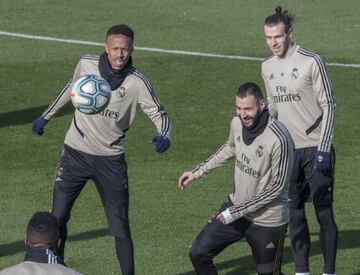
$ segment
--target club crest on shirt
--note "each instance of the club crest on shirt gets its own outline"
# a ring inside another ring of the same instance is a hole
[[[123,98],[125,95],[125,88],[124,87],[120,87],[116,92],[117,97],[119,98]]]
[[[292,72],[291,73],[291,79],[296,80],[299,76],[299,72],[297,68],[293,68]]]
[[[239,135],[236,139],[236,140],[239,144],[241,141],[241,137]]]
[[[259,145],[259,146],[256,150],[255,152],[256,156],[260,158],[261,157],[262,157],[264,153],[263,152],[264,147],[261,145]]]

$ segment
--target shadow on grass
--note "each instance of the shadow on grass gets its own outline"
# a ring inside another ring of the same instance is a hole
[[[240,257],[218,263],[216,263],[216,267],[219,272],[221,270],[232,269],[232,270],[224,274],[228,275],[236,275],[240,274],[245,275],[253,274],[255,270],[255,267],[252,256],[246,255],[248,256]],[[360,230],[344,230],[339,232],[338,250],[342,250],[356,248],[360,247]],[[293,262],[291,247],[285,247],[284,249],[283,264],[285,264]],[[321,250],[319,241],[311,242],[311,256],[317,255],[321,254]],[[195,271],[188,271],[181,273],[177,273],[177,275],[196,275]],[[358,266],[359,272],[352,275],[360,275],[360,268]],[[312,233],[311,236],[317,236],[317,233]],[[247,243],[243,241],[242,245],[247,245]]]
[[[69,236],[67,241],[71,242],[88,240],[109,235],[109,230],[105,228],[103,229],[98,229],[80,233],[78,234]],[[19,241],[13,242],[12,243],[2,244],[0,246],[0,257],[3,256],[10,256],[21,252],[25,252],[25,245],[23,240]]]
[[[4,113],[0,113],[0,128],[10,126],[32,123],[35,118],[41,115],[44,110],[49,106],[45,105],[44,106],[40,106],[26,109],[20,110]],[[57,114],[56,113],[56,117],[62,116],[73,113],[74,109],[72,105],[70,104],[66,104],[62,110]]]

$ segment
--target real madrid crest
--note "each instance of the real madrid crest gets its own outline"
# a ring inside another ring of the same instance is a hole
[[[291,77],[294,81],[295,80],[299,77],[299,72],[297,68],[293,68],[292,72],[291,73]]]
[[[125,95],[125,88],[121,86],[116,92],[117,97],[119,98],[123,98]]]
[[[260,158],[261,157],[262,157],[264,153],[263,152],[264,147],[261,145],[259,145],[259,146],[256,150],[255,152],[256,156]]]

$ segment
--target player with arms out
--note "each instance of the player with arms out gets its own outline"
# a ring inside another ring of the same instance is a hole
[[[335,274],[335,262],[337,247],[338,232],[334,217],[332,204],[333,196],[335,156],[333,144],[333,136],[335,120],[335,101],[331,83],[323,59],[317,54],[301,47],[292,41],[293,29],[291,24],[294,16],[278,7],[273,15],[266,18],[264,24],[264,31],[267,44],[273,55],[262,63],[262,76],[267,90],[270,114],[278,118],[288,129],[295,143],[294,163],[293,172],[289,187],[290,209],[290,233],[292,248],[295,259],[295,273],[304,275],[310,274],[309,263],[310,237],[304,206],[305,202],[312,201],[315,208],[316,217],[320,227],[320,242],[324,260],[324,274]]]
[[[35,135],[42,135],[44,131],[43,127],[70,99],[70,93],[73,83],[81,77],[88,74],[101,76],[109,82],[112,92],[111,100],[106,109],[95,115],[88,115],[76,110],[70,127],[65,138],[64,150],[56,176],[53,193],[52,214],[59,220],[61,244],[59,251],[60,256],[64,257],[64,247],[67,234],[67,224],[70,218],[70,213],[76,199],[89,178],[93,180],[100,195],[105,211],[109,226],[110,232],[115,238],[116,252],[123,275],[134,274],[134,267],[133,244],[129,226],[128,214],[129,200],[127,165],[124,155],[125,132],[130,128],[135,116],[138,104],[144,112],[154,123],[159,134],[152,139],[157,153],[162,153],[169,148],[171,139],[171,124],[167,114],[155,93],[150,81],[136,69],[132,65],[132,58],[134,35],[133,29],[126,25],[115,25],[108,29],[105,41],[105,52],[99,56],[85,55],[78,62],[71,81],[64,87],[58,96],[41,115],[34,121],[32,130]]]
[[[223,164],[228,160],[235,157],[235,183],[234,192],[229,195],[229,200],[223,204],[216,215],[205,226],[192,245],[190,252],[190,257],[197,274],[206,275],[218,274],[212,259],[228,246],[235,242],[245,238],[252,250],[258,274],[263,275],[281,274],[281,263],[283,246],[288,220],[288,183],[291,173],[293,158],[293,142],[286,128],[278,121],[270,117],[260,89],[255,83],[247,82],[240,86],[236,95],[236,116],[231,120],[229,139],[205,162],[200,164],[192,171],[184,172],[180,178],[178,184],[181,189],[185,188],[189,183]]]

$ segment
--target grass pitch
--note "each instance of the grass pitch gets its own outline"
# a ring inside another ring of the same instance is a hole
[[[229,124],[234,112],[234,92],[243,81],[254,81],[263,86],[260,74],[260,62],[255,60],[236,60],[145,51],[139,49],[134,52],[134,65],[150,78],[173,123],[175,139],[170,150],[162,155],[156,154],[149,142],[156,131],[150,121],[140,112],[127,136],[126,155],[129,166],[130,194],[130,218],[135,247],[136,274],[171,274],[194,275],[188,256],[189,246],[208,219],[232,190],[233,166],[231,162],[182,191],[177,188],[177,180],[182,171],[190,169],[213,153],[227,138]],[[317,0],[310,3],[303,1],[184,1],[111,1],[79,0],[69,1],[2,0],[0,4],[0,31],[32,35],[89,41],[102,43],[107,29],[110,25],[124,22],[133,27],[136,35],[135,46],[217,54],[256,57],[266,57],[270,54],[266,47],[262,28],[264,18],[272,13],[279,4],[297,14],[298,18],[295,24],[294,40],[301,45],[319,52],[328,63],[360,64],[359,46],[360,42],[358,17],[360,2],[354,0],[334,1]],[[50,209],[54,173],[62,150],[64,137],[71,121],[73,108],[70,104],[46,125],[44,137],[31,136],[31,123],[46,107],[69,78],[79,57],[84,54],[99,54],[104,49],[95,45],[83,45],[0,35],[0,75],[2,102],[0,106],[0,269],[22,261],[24,253],[23,239],[26,223],[34,211]],[[337,102],[337,118],[335,136],[337,159],[334,209],[339,230],[339,247],[337,259],[337,274],[360,274],[360,215],[357,205],[360,173],[358,167],[360,153],[359,100],[357,89],[360,85],[359,67],[328,66],[329,73],[332,80]],[[113,239],[108,234],[107,225],[101,204],[94,185],[90,181],[76,202],[69,225],[69,239],[66,251],[66,260],[71,267],[86,274],[119,274]],[[250,250],[243,241],[230,247],[218,256],[215,261],[220,274],[255,274]],[[312,242],[310,261],[313,275],[322,273],[322,259],[318,237],[318,226],[310,204],[308,210]],[[282,270],[287,274],[295,273],[289,242],[287,238]]]

